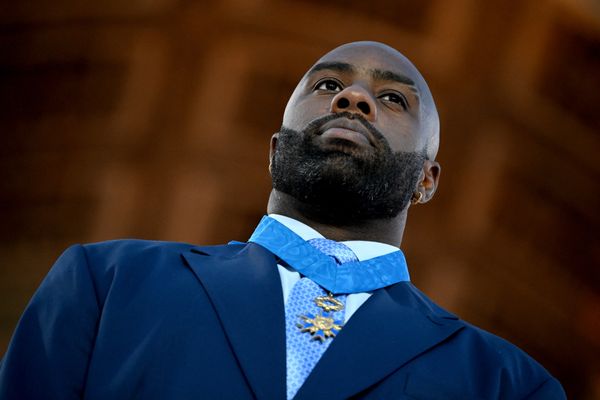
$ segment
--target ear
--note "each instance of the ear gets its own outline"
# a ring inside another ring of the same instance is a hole
[[[271,170],[272,162],[275,152],[278,139],[279,133],[274,133],[271,138],[270,144],[269,159],[269,173],[271,173]]]
[[[433,196],[436,190],[438,185],[439,177],[441,171],[441,167],[439,163],[435,161],[429,160],[425,160],[423,167],[423,173],[422,178],[418,185],[417,190],[423,194],[422,198],[420,199],[419,203],[425,203],[429,201]]]
[[[273,157],[276,149],[276,147],[279,134],[278,132],[272,135],[270,142],[270,148],[269,157],[270,161]]]

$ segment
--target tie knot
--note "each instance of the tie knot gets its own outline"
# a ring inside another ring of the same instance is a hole
[[[323,238],[317,238],[306,241],[311,245],[323,253],[335,259],[338,264],[342,264],[354,261],[358,261],[358,259],[354,253],[349,247],[342,243],[327,239]]]

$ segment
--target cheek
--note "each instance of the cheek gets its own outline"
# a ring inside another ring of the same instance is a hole
[[[294,114],[297,107],[296,105],[297,101],[295,94],[293,94],[288,101],[285,108],[283,116],[283,125],[287,127],[292,128],[288,123],[294,119]]]
[[[396,152],[400,151],[409,152],[417,151],[423,148],[424,144],[420,134],[419,133],[420,130],[418,124],[413,121],[407,119],[405,120],[395,121],[389,124],[390,127],[385,130],[384,134],[392,151]]]
[[[314,120],[316,118],[326,115],[330,113],[330,103],[313,97],[309,98],[292,97],[286,107],[283,118],[283,125],[284,127],[296,130],[301,130],[305,128],[307,124]]]

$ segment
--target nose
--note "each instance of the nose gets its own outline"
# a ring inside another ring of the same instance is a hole
[[[332,99],[331,108],[331,112],[335,113],[344,112],[353,112],[362,114],[365,118],[371,122],[375,121],[377,117],[377,109],[373,98],[366,89],[358,85],[351,85],[340,92]]]

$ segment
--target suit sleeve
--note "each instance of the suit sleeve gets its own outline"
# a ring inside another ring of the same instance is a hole
[[[95,338],[100,310],[96,292],[84,249],[81,245],[75,245],[66,250],[55,263],[32,298],[18,323],[6,353],[0,365],[0,399],[78,399],[83,397],[84,384],[91,352]]]

